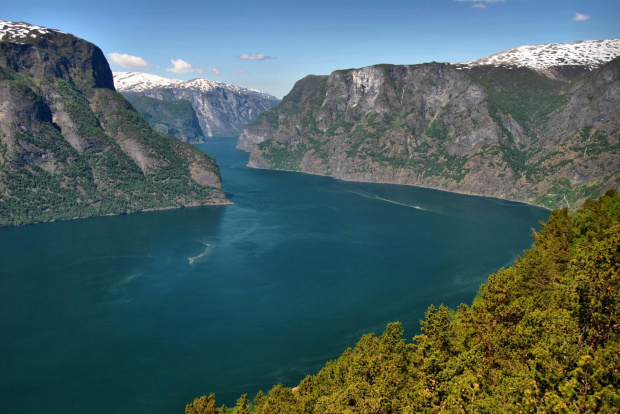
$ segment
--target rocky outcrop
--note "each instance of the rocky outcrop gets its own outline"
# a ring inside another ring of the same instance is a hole
[[[213,159],[190,145],[178,141],[174,137],[156,132],[114,88],[111,71],[101,50],[92,44],[69,34],[33,25],[0,21],[0,226],[109,214],[120,214],[139,210],[228,203],[221,189],[219,171]]]
[[[324,88],[328,77],[326,76],[309,75],[295,83],[291,91],[283,99],[281,103],[271,110],[260,115],[251,123],[247,125],[239,136],[236,148],[250,153],[258,144],[271,138],[282,121],[292,112],[299,109],[302,104],[312,95],[316,93],[318,89]]]
[[[281,105],[265,113],[245,129],[242,142],[260,142],[252,151],[248,165],[255,168],[274,168],[326,175],[348,180],[406,184],[528,202],[549,207],[578,204],[588,197],[595,197],[612,187],[618,189],[620,180],[620,99],[618,95],[620,58],[568,81],[561,80],[527,67],[463,66],[434,63],[406,66],[384,65],[334,72],[283,117],[280,108],[289,98],[284,98]]]
[[[203,79],[195,79],[188,81],[182,81],[164,78],[153,75],[130,72],[114,72],[117,90],[132,100],[139,96],[150,97],[165,101],[171,101],[186,100],[190,102],[197,116],[201,128],[205,136],[238,136],[245,125],[251,122],[262,113],[272,108],[278,104],[279,100],[272,96],[258,91]]]
[[[183,142],[198,143],[204,142],[205,136],[201,128],[195,112],[190,102],[182,99],[181,100],[167,101],[131,93],[125,93],[124,95],[155,130],[166,134],[173,135]]]

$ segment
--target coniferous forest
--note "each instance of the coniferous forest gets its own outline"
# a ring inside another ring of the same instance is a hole
[[[196,399],[186,406],[186,413],[415,413],[419,412],[478,413],[520,412],[527,413],[616,413],[620,404],[620,196],[611,189],[597,201],[588,201],[573,215],[568,209],[554,210],[538,234],[533,234],[533,246],[510,267],[489,276],[488,282],[482,285],[471,305],[461,304],[455,311],[442,305],[429,307],[421,324],[421,333],[408,342],[399,323],[390,323],[380,337],[371,333],[363,336],[354,348],[346,350],[337,360],[328,362],[316,375],[309,375],[294,389],[276,385],[266,395],[261,391],[252,399],[242,394],[234,408],[218,407],[214,394]]]

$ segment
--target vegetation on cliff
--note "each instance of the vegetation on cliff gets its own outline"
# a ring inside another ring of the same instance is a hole
[[[552,79],[529,68],[482,66],[463,68],[454,65],[433,63],[407,66],[381,65],[333,72],[328,78],[318,78],[313,82],[303,81],[305,94],[301,95],[294,88],[279,106],[263,114],[243,131],[238,148],[253,150],[249,165],[256,168],[284,169],[331,176],[347,180],[407,184],[527,202],[551,208],[580,205],[586,198],[596,198],[611,188],[620,189],[620,124],[617,115],[620,104],[620,57],[599,68],[568,80]]]
[[[124,94],[134,107],[147,121],[151,127],[157,131],[165,134],[172,135],[184,142],[199,143],[204,141],[205,135],[200,127],[198,119],[194,110],[189,100],[181,99],[174,101],[167,101],[140,95],[129,93]]]
[[[144,210],[222,203],[228,203],[221,189],[219,170],[213,159],[191,145],[180,142],[171,136],[154,131],[129,102],[114,90],[112,73],[101,50],[94,45],[72,35],[53,30],[37,28],[24,23],[15,24],[3,22],[10,30],[0,43],[0,226],[14,225],[100,215],[119,214]],[[18,36],[21,30],[31,30],[28,37]],[[14,35],[9,28],[13,25],[19,28]]]
[[[620,405],[620,197],[613,191],[609,191],[597,201],[588,200],[574,216],[567,208],[553,211],[541,230],[533,235],[534,245],[510,267],[490,276],[470,305],[461,304],[455,311],[442,306],[430,306],[421,325],[421,333],[408,342],[403,339],[403,331],[399,323],[389,324],[382,335],[365,334],[354,348],[346,350],[338,360],[328,362],[316,375],[306,376],[295,389],[276,385],[266,395],[259,391],[251,404],[246,395],[240,397],[234,409],[216,408],[215,395],[202,397],[187,405],[185,413],[322,413],[507,412],[590,412],[615,413]]]

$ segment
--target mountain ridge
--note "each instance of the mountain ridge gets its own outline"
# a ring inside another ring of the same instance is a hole
[[[290,93],[298,95],[299,88],[310,89],[297,100],[285,97],[279,106],[263,114],[245,128],[239,139],[238,148],[251,151],[249,167],[281,169],[331,176],[346,180],[406,184],[457,192],[526,202],[550,208],[579,205],[587,197],[596,197],[609,188],[618,188],[620,180],[620,158],[619,153],[620,59],[616,58],[595,69],[571,65],[563,77],[526,67],[491,65],[476,65],[466,68],[452,64],[432,63],[413,65],[378,65],[357,69],[339,70],[313,84],[302,79]],[[295,107],[290,111],[283,111],[284,102]]]
[[[143,96],[168,101],[174,101],[182,99],[190,101],[198,118],[202,130],[205,136],[237,136],[245,125],[253,120],[263,112],[275,106],[280,101],[276,97],[255,89],[241,87],[203,78],[198,78],[186,81],[167,78],[156,75],[140,72],[113,72],[114,80],[117,90],[130,100],[137,96]],[[158,116],[153,112],[150,116]]]

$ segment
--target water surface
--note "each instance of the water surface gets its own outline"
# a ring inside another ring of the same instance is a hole
[[[365,332],[382,332],[388,322],[402,320],[407,339],[416,334],[427,305],[470,303],[487,275],[510,263],[531,244],[530,232],[549,212],[527,205],[404,186],[344,182],[325,177],[245,168],[248,154],[234,150],[235,138],[219,138],[199,147],[216,157],[233,206],[193,208],[88,219],[0,229],[0,412],[182,413],[186,403],[201,395],[216,392],[218,404],[232,405],[241,392],[252,395],[279,382],[291,387],[354,344]]]

